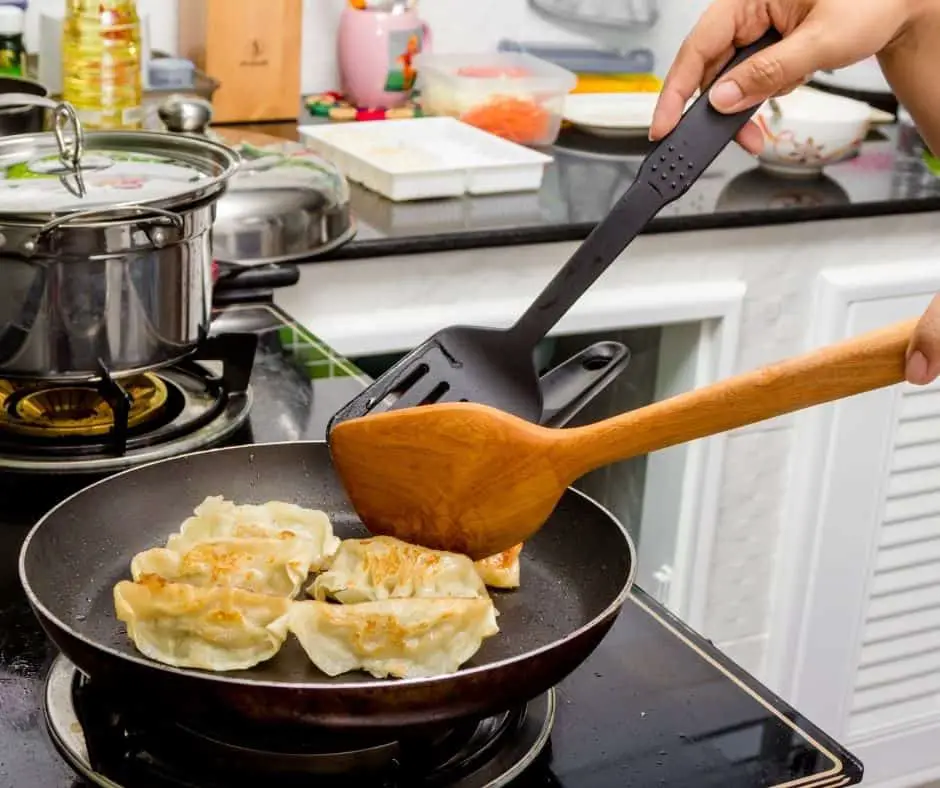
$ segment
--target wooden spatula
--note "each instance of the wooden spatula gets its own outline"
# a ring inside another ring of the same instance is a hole
[[[336,425],[331,440],[332,458],[356,510],[370,531],[430,547],[464,553],[478,560],[527,540],[544,524],[567,487],[581,475],[607,464],[816,405],[898,383],[904,379],[905,355],[916,321],[908,321],[738,376],[582,428],[558,430],[541,427],[490,407],[471,403],[447,403],[373,415]]]

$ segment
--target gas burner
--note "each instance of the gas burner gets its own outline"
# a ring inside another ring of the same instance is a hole
[[[277,778],[278,785],[323,788],[351,784],[389,788],[496,788],[509,785],[531,766],[548,745],[555,712],[554,689],[525,706],[479,722],[464,723],[413,739],[352,738],[331,732],[264,731],[224,726],[208,729],[161,718],[145,711],[135,713],[121,708],[121,702],[102,694],[62,655],[53,664],[46,682],[45,716],[53,741],[72,767],[93,784],[113,788],[216,788],[255,784],[264,779]]]
[[[94,384],[60,385],[42,383],[26,384],[0,379],[0,431],[44,439],[85,438],[107,435],[114,429],[115,419],[113,408]],[[127,428],[135,428],[160,416],[169,396],[167,384],[154,373],[144,373],[120,382],[120,387],[129,399]]]
[[[36,473],[75,474],[109,473],[147,462],[217,445],[231,437],[247,420],[252,402],[249,381],[258,340],[255,334],[225,334],[207,339],[192,358],[175,366],[122,379],[113,379],[104,372],[99,380],[85,384],[64,384],[0,380],[0,470]]]

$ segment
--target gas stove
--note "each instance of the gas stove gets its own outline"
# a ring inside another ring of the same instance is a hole
[[[249,381],[256,354],[257,338],[253,333],[230,333],[208,337],[195,356],[178,365],[117,380],[103,372],[98,382],[81,384],[26,383],[0,379],[0,471],[65,474],[111,473],[138,464],[220,444],[236,433],[248,418],[253,399]]]
[[[227,726],[224,721],[168,720],[128,708],[121,698],[106,697],[62,656],[53,665],[45,687],[44,708],[46,723],[56,747],[77,772],[99,786],[150,786],[160,788],[223,788],[275,777],[282,786],[343,786],[354,778],[367,785],[406,785],[412,788],[455,786],[467,788],[508,785],[525,772],[545,751],[555,719],[555,691],[492,718],[468,722],[399,740],[391,737],[350,738],[321,731],[288,731]]]
[[[636,588],[613,629],[592,657],[554,691],[491,719],[472,721],[403,739],[351,739],[334,733],[233,729],[223,720],[171,720],[133,708],[133,691],[117,699],[84,678],[48,642],[26,603],[16,572],[18,549],[33,521],[89,478],[61,472],[78,462],[102,473],[159,452],[189,450],[189,446],[323,438],[330,415],[368,383],[366,376],[263,297],[219,307],[212,329],[219,341],[190,364],[122,384],[120,399],[113,389],[53,393],[0,383],[5,436],[19,428],[17,468],[11,468],[11,452],[0,449],[7,465],[0,472],[0,772],[0,786],[156,788],[254,785],[265,778],[286,786],[406,786],[616,788],[623,786],[843,786],[861,781],[861,764],[848,752],[681,623],[641,590]],[[103,403],[126,403],[127,426],[122,447],[101,426]],[[207,407],[185,425],[177,420],[194,400]]]

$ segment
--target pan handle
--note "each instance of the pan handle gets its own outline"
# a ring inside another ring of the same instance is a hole
[[[589,346],[543,375],[538,382],[542,394],[543,410],[540,425],[554,428],[563,427],[607,387],[630,363],[630,354],[628,348],[619,342],[601,341]]]

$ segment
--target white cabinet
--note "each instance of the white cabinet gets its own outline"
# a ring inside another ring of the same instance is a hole
[[[920,389],[905,384],[806,412],[799,416],[791,472],[791,497],[780,547],[775,610],[769,646],[770,678],[791,702],[863,759],[867,785],[916,785],[940,774],[940,384]],[[810,344],[821,345],[920,314],[940,285],[940,266],[883,266],[822,271]]]

